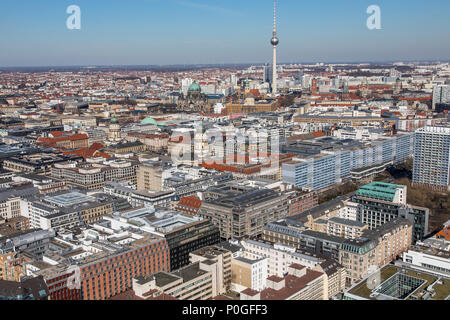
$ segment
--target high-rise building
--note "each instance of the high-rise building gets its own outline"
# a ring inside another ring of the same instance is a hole
[[[266,83],[272,84],[273,76],[273,70],[271,65],[267,63],[265,63],[263,71],[264,71],[263,80]]]
[[[434,87],[433,92],[433,110],[436,110],[436,105],[439,104],[449,104],[450,102],[450,85],[439,85]]]
[[[151,163],[142,163],[137,170],[137,191],[151,191],[158,192],[162,191],[162,177],[163,167],[158,163],[153,164]]]
[[[415,134],[414,153],[413,178],[413,184],[420,185],[443,191],[450,190],[450,124],[443,126],[428,126],[417,130]]]

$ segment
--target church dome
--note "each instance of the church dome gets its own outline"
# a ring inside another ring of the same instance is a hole
[[[157,121],[150,117],[149,117],[145,118],[145,119],[141,121],[141,124],[151,124],[156,125],[158,124]]]
[[[159,126],[166,126],[166,123],[164,122],[159,122],[154,119],[150,117],[148,117],[144,119],[141,122],[141,124],[147,124]]]
[[[188,92],[201,92],[201,87],[195,82],[191,84],[188,90]]]

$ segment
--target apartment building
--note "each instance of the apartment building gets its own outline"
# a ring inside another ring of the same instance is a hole
[[[359,281],[365,277],[370,273],[394,260],[404,252],[408,250],[412,243],[412,222],[402,218],[389,221],[377,229],[365,231],[362,237],[357,239],[349,239],[341,244],[339,255],[339,261],[345,268],[347,272],[347,284],[349,285]]]
[[[314,144],[290,147],[283,151],[297,154],[298,156],[293,160],[282,165],[282,178],[283,182],[291,184],[298,188],[305,188],[311,190],[321,190],[343,181],[343,179],[351,177],[351,169],[365,168],[375,165],[392,161],[395,163],[402,161],[412,156],[414,135],[411,133],[406,134],[402,134],[392,137],[385,137],[366,143],[355,142],[351,143],[346,140],[342,142],[335,140],[331,145],[328,138],[324,138]]]
[[[345,283],[346,275],[345,268],[337,262],[322,255],[316,254],[312,252],[295,248],[277,243],[274,244],[259,240],[244,240],[239,243],[245,249],[239,256],[245,256],[246,260],[259,262],[262,258],[266,260],[267,268],[268,277],[274,275],[278,277],[282,277],[289,272],[289,266],[295,264],[307,267],[309,269],[319,271],[326,274],[328,287],[328,299],[332,298],[345,289]],[[259,290],[252,287],[247,287],[255,290]]]
[[[413,173],[413,185],[421,186],[441,191],[450,191],[450,126],[448,123],[444,126],[429,126],[416,130],[415,135]]]
[[[330,235],[324,232],[314,231],[306,229],[303,225],[299,225],[291,220],[288,219],[270,223],[264,228],[262,239],[273,243],[278,243],[320,255],[339,261],[339,249],[341,245],[346,239],[341,237]]]
[[[348,239],[353,239],[361,237],[364,231],[368,229],[368,225],[362,223],[358,221],[349,220],[336,217],[328,219],[327,223],[326,232],[327,234],[337,236]]]
[[[84,134],[80,134],[66,135],[61,132],[53,132],[54,136],[50,137],[39,137],[36,143],[43,146],[48,147],[53,147],[65,149],[76,149],[85,148],[89,147],[89,139],[88,135]]]

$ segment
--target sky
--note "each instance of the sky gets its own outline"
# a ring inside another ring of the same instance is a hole
[[[269,42],[272,36],[273,12],[273,0],[28,0],[0,0],[0,67],[23,66],[149,65],[259,63],[270,62],[272,58],[272,49]],[[277,22],[279,39],[278,54],[280,63],[302,62],[373,62],[435,60],[450,61],[450,0],[278,0]],[[70,5],[78,5],[81,10],[81,30],[69,30],[65,24],[70,15],[65,12]],[[381,10],[381,30],[368,30],[366,22],[370,15],[366,12],[369,5],[378,5]]]

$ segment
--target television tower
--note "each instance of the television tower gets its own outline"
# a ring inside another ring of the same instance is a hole
[[[272,94],[276,94],[278,90],[277,85],[277,81],[278,77],[277,72],[277,45],[279,44],[279,40],[277,36],[276,25],[276,0],[274,0],[274,17],[273,32],[273,36],[271,40],[271,44],[273,45],[273,69],[272,90]]]

